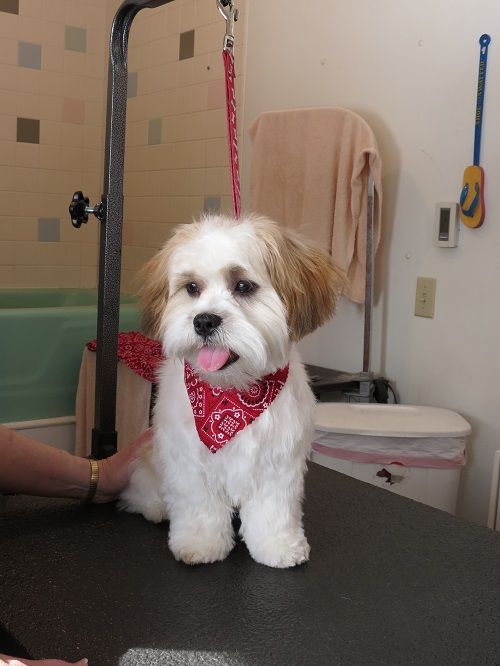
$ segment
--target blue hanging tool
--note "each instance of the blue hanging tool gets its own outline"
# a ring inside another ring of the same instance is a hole
[[[488,47],[491,40],[489,34],[484,34],[479,38],[480,48],[480,53],[476,108],[474,142],[474,150],[473,165],[466,168],[464,172],[463,185],[460,197],[460,216],[463,223],[469,227],[474,228],[478,227],[483,223],[485,215],[484,194],[484,170],[479,166],[480,158],[481,137],[486,74]]]

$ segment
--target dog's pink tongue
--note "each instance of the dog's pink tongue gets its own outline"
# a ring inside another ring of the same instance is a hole
[[[199,367],[203,370],[212,372],[218,370],[224,366],[230,356],[230,351],[226,349],[219,347],[203,346],[200,351],[197,359]]]

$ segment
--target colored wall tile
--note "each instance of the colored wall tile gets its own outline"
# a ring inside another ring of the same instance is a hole
[[[33,143],[38,144],[40,141],[40,119],[21,118],[17,117],[17,141],[24,143]]]
[[[60,239],[60,218],[38,218],[38,241],[45,242],[58,242]]]
[[[19,42],[18,47],[18,65],[21,67],[25,67],[35,69],[41,69],[41,45],[25,42]]]
[[[162,142],[162,119],[160,118],[149,119],[148,126],[148,145],[159,144]]]
[[[76,124],[83,124],[85,121],[85,101],[79,99],[63,98],[62,121],[64,122]]]
[[[132,98],[137,96],[138,90],[138,72],[128,72],[127,95],[128,98]]]
[[[19,14],[19,0],[0,0],[0,12],[5,12],[13,14]]]
[[[205,196],[204,199],[203,211],[207,213],[211,212],[214,213],[219,213],[221,208],[221,196]]]
[[[194,48],[195,30],[189,30],[180,34],[179,51],[179,60],[182,60],[194,57]]]
[[[87,29],[73,26],[65,26],[65,49],[74,51],[83,52],[87,52]]]

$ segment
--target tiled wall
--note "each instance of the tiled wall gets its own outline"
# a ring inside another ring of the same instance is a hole
[[[107,44],[111,20],[122,0],[86,0],[84,12],[80,0],[0,0],[0,286],[95,286],[96,280],[98,222],[93,218],[77,232],[69,222],[67,208],[73,191],[81,188],[94,204],[101,195],[107,67]],[[206,209],[230,210],[230,184],[228,171],[221,48],[225,25],[214,0],[176,0],[160,8],[142,10],[133,22],[129,44],[129,73],[125,178],[125,206],[122,287],[132,291],[135,271],[167,238],[175,224],[186,221]],[[243,0],[236,0],[241,15],[237,25],[237,101],[241,101],[243,76],[245,6]]]
[[[96,282],[97,250],[97,226],[90,224],[79,231],[73,230],[68,215],[68,205],[74,190],[82,189],[95,200],[101,192],[102,172],[106,37],[105,32],[106,11],[101,0],[86,0],[84,12],[79,0],[0,0],[0,287],[93,286]]]

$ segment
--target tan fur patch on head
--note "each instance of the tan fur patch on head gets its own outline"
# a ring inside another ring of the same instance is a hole
[[[139,287],[140,306],[142,313],[141,323],[142,329],[146,335],[156,338],[160,335],[161,322],[164,310],[169,297],[169,288],[168,275],[171,256],[176,248],[195,236],[198,228],[197,224],[188,224],[178,227],[172,236],[158,253],[149,260],[140,270],[137,276]]]
[[[254,218],[253,222],[256,232],[264,247],[264,259],[274,287],[285,305],[291,340],[297,341],[313,331],[333,316],[337,302],[345,283],[345,274],[332,261],[330,256],[321,249],[297,234],[282,228],[265,218]]]
[[[165,247],[148,261],[140,270],[136,279],[140,284],[139,290],[140,306],[142,312],[141,325],[143,332],[147,335],[154,338],[158,337],[161,319],[168,297],[168,263],[169,253]]]

